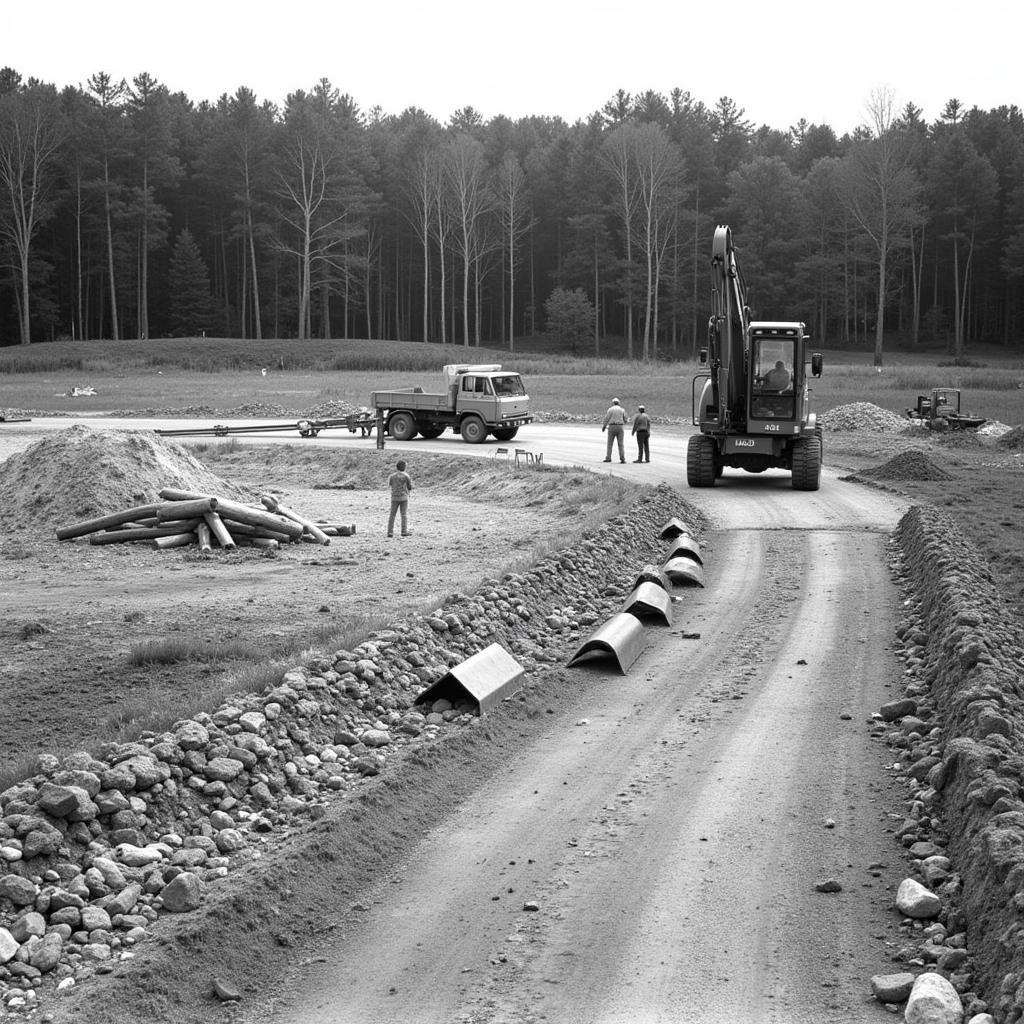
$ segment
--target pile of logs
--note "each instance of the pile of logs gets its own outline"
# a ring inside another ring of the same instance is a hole
[[[198,545],[201,553],[211,553],[215,545],[227,551],[243,545],[275,550],[284,544],[298,542],[329,544],[332,536],[349,536],[355,533],[355,525],[314,523],[281,504],[272,496],[261,496],[262,508],[215,496],[165,488],[158,493],[161,501],[131,508],[56,530],[58,541],[88,536],[90,544],[99,545],[142,541],[157,549]]]

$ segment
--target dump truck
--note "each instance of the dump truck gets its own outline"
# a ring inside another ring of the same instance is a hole
[[[443,367],[444,389],[442,393],[428,393],[418,386],[371,393],[371,405],[383,419],[385,431],[395,440],[406,441],[419,435],[429,440],[438,437],[449,427],[466,442],[473,444],[484,443],[490,434],[500,441],[512,441],[521,426],[532,421],[528,397],[520,374],[502,370],[501,364],[448,364]]]
[[[918,395],[915,407],[906,410],[907,416],[938,432],[951,430],[976,429],[986,422],[985,418],[961,411],[961,393],[959,389],[946,387],[933,388],[930,395]]]
[[[691,387],[692,421],[701,431],[689,438],[687,453],[687,480],[691,487],[713,487],[727,466],[758,474],[772,467],[791,471],[794,490],[818,490],[822,460],[822,431],[809,407],[808,376],[821,377],[823,359],[819,352],[808,354],[809,336],[802,321],[753,321],[747,304],[746,289],[729,226],[719,225],[715,231],[712,255],[712,314],[709,320],[707,348],[701,349],[700,362],[708,367],[694,376]]]

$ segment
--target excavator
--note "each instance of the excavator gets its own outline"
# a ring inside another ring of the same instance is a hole
[[[713,487],[727,466],[756,474],[775,467],[791,471],[794,490],[818,490],[822,460],[822,432],[809,406],[807,350],[810,339],[802,322],[752,321],[746,298],[746,289],[729,226],[719,225],[715,231],[712,255],[712,314],[709,321],[708,346],[700,351],[700,362],[708,368],[694,376],[692,384],[693,423],[701,430],[689,438],[687,453],[687,483],[692,487]],[[809,370],[813,377],[821,377],[823,361],[821,353],[810,353]]]

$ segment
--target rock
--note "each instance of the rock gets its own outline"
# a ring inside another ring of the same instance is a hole
[[[900,884],[896,897],[896,907],[905,916],[917,919],[924,919],[934,917],[938,914],[941,908],[941,901],[938,896],[913,879],[904,879]]]
[[[202,749],[209,745],[210,739],[208,731],[203,725],[195,721],[182,722],[175,732],[175,741],[180,748],[185,751]]]
[[[108,930],[112,927],[109,913],[99,906],[89,905],[81,909],[81,928],[86,931],[92,931],[97,929]]]
[[[836,893],[842,891],[842,886],[836,879],[831,878],[815,884],[815,891],[822,893]]]
[[[908,715],[912,715],[916,714],[918,705],[916,701],[911,698],[907,697],[885,704],[879,709],[879,713],[884,722],[894,722]]]
[[[0,927],[0,965],[6,964],[13,959],[19,950],[20,944],[12,935],[10,931],[4,927]]]
[[[996,1024],[995,1018],[990,1014],[986,1012],[976,1014],[969,1019],[968,1024]]]
[[[223,1001],[240,1001],[242,997],[238,989],[230,983],[218,978],[214,978],[212,982],[213,991],[217,998]]]
[[[203,885],[199,877],[191,872],[183,872],[170,881],[161,891],[164,910],[175,913],[189,912],[198,908],[201,904],[203,892]]]
[[[244,769],[244,765],[236,759],[227,757],[215,757],[207,763],[202,773],[208,778],[215,781],[229,782],[234,780]]]
[[[0,877],[0,899],[7,899],[16,906],[28,906],[35,902],[38,888],[29,880],[19,875],[9,874]]]
[[[140,882],[130,882],[114,896],[106,902],[105,908],[111,916],[119,914],[128,914],[137,903],[143,892],[143,888]]]
[[[918,976],[915,981],[906,1006],[904,1015],[906,1024],[963,1024],[963,1007],[959,996],[952,984],[944,977],[936,973],[926,973]]]
[[[46,931],[46,920],[42,914],[33,911],[14,920],[9,926],[9,931],[18,943],[25,943],[31,936],[42,937]]]
[[[164,852],[156,846],[141,847],[128,843],[119,843],[115,849],[115,855],[120,862],[131,867],[141,867],[158,862],[164,858]]]
[[[64,946],[64,942],[60,932],[52,931],[40,938],[39,944],[31,951],[29,964],[43,974],[48,973],[56,968],[60,962]]]
[[[915,975],[907,972],[884,975],[877,975],[872,977],[870,982],[873,994],[878,1001],[884,1003],[901,1003],[907,1000],[914,985]]]
[[[389,733],[383,730],[375,729],[369,729],[360,734],[360,741],[368,747],[375,748],[385,746],[391,744],[391,737]]]
[[[228,853],[236,851],[245,847],[246,843],[245,838],[241,832],[234,828],[225,828],[218,832],[215,838],[217,848],[220,853]]]

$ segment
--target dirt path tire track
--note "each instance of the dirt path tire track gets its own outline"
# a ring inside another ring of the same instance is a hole
[[[840,528],[838,532],[726,529],[711,540],[709,589],[687,592],[674,628],[661,630],[627,677],[588,667],[580,701],[530,737],[506,772],[486,783],[379,888],[365,913],[322,953],[326,961],[299,969],[284,987],[273,1016],[246,1016],[246,1020],[304,1023],[576,1020],[580,1022],[874,1020],[879,1008],[867,996],[867,978],[886,966],[885,938],[898,938],[891,901],[898,879],[897,850],[885,831],[887,809],[896,804],[881,767],[884,751],[868,739],[866,718],[888,695],[892,609],[881,534]],[[815,882],[839,877],[845,890],[832,896],[814,892]]]

